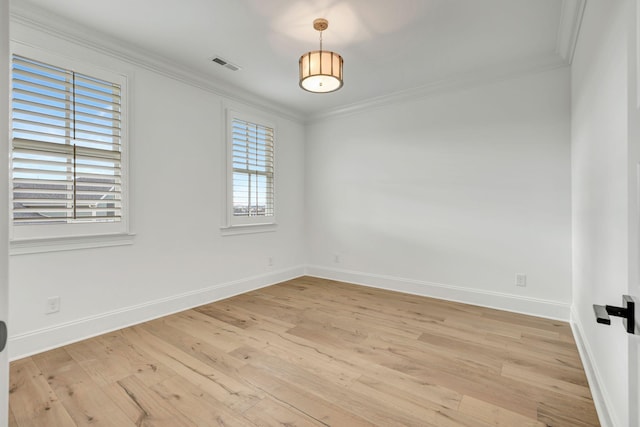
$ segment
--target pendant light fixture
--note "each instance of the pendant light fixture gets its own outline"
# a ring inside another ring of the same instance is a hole
[[[313,25],[314,29],[320,32],[320,50],[308,52],[301,56],[299,62],[299,84],[301,88],[310,92],[319,93],[326,93],[335,91],[339,89],[343,86],[343,58],[337,53],[330,51],[324,51],[322,47],[322,32],[328,28],[328,20],[320,18],[313,21]]]

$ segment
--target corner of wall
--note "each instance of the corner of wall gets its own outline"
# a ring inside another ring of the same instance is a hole
[[[509,294],[468,288],[463,287],[404,278],[373,274],[362,272],[308,265],[305,272],[311,276],[352,283],[360,285],[406,293],[421,296],[441,299],[490,308],[563,321],[568,321],[570,316],[570,308],[568,304],[553,301],[531,298],[527,298]]]

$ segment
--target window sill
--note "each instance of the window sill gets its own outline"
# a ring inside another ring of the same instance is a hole
[[[221,227],[221,234],[224,236],[235,235],[260,233],[275,232],[277,228],[277,223],[264,223],[262,224],[246,224]]]
[[[75,250],[106,247],[130,245],[134,243],[135,234],[131,233],[124,233],[120,234],[91,235],[83,236],[62,237],[33,239],[23,239],[10,241],[10,256],[18,255]]]

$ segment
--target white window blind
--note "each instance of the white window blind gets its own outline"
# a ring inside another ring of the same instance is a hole
[[[232,189],[233,217],[274,217],[274,128],[242,120],[235,117],[231,121],[232,169]]]
[[[14,225],[25,225],[88,222],[120,222],[122,215],[121,114],[121,85],[19,56],[12,55],[12,213]]]

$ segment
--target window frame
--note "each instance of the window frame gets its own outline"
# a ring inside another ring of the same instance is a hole
[[[13,56],[16,55],[51,65],[66,70],[100,79],[120,85],[121,102],[120,107],[120,134],[121,192],[122,208],[120,221],[112,222],[98,222],[82,221],[59,224],[36,224],[14,225],[12,197],[9,206],[9,234],[11,253],[16,254],[107,246],[113,246],[115,241],[121,244],[131,244],[132,242],[127,236],[132,237],[130,217],[129,166],[129,107],[129,75],[70,57],[29,46],[16,42],[12,42],[10,63],[13,68]],[[13,73],[10,69],[10,109],[13,110]],[[13,136],[10,128],[8,154],[12,164]],[[13,176],[10,165],[8,182],[10,198],[13,193]],[[12,128],[13,118],[9,118],[9,124]]]
[[[225,134],[225,169],[226,173],[225,188],[225,224],[221,227],[223,234],[239,234],[274,231],[277,225],[276,217],[277,212],[277,127],[274,120],[263,115],[252,112],[246,112],[236,108],[224,106]],[[234,190],[233,175],[234,171],[233,164],[233,140],[232,129],[234,119],[270,128],[273,132],[273,172],[272,176],[273,202],[273,216],[235,216],[233,200]]]

